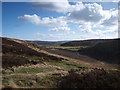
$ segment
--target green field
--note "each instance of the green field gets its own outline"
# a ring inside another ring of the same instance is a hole
[[[64,50],[73,51],[77,51],[83,48],[87,48],[89,46],[73,46],[69,47],[61,46],[48,46],[45,48],[52,50]]]

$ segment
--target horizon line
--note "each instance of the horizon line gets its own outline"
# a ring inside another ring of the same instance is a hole
[[[7,38],[20,40],[27,41],[41,41],[45,42],[43,41],[48,42],[53,42],[66,41],[81,41],[94,40],[109,40],[120,39],[119,37],[117,38],[105,38],[101,39],[103,38],[98,39],[94,38],[86,39],[81,39],[77,40],[79,39],[75,40],[76,39],[72,40],[31,40],[23,39],[13,38],[0,36],[0,38]]]

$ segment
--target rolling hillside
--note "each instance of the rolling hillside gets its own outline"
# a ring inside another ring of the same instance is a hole
[[[3,74],[2,81],[2,88],[58,88],[58,83],[62,80],[63,80],[65,76],[69,74],[69,72],[73,70],[77,70],[81,72],[88,72],[92,70],[92,68],[88,68],[88,67],[75,62],[71,60],[70,61],[65,58],[65,57],[49,53],[43,50],[39,47],[38,46],[28,42],[20,40],[8,38],[2,38],[2,49],[3,47],[2,54],[2,76]]]
[[[76,41],[72,41],[61,44],[61,46],[94,46],[99,43],[110,42],[114,40],[112,39],[92,39],[90,40],[84,40]]]
[[[89,60],[77,59],[73,59],[68,55],[68,57],[66,57],[62,54],[60,55],[56,53],[58,52],[67,54],[65,55],[70,54],[72,57],[72,53],[68,51],[64,52],[64,50],[61,52],[59,50],[54,53],[48,52],[43,49],[40,47],[32,43],[25,41],[15,39],[7,38],[2,38],[2,86],[3,89],[14,88],[62,88],[71,88],[78,87],[83,88],[90,87],[88,88],[101,87],[106,87],[110,88],[119,87],[120,80],[119,76],[120,74],[118,66],[114,66],[114,65],[101,62],[94,60],[96,61]],[[86,59],[90,59],[91,58],[83,57]],[[93,83],[91,86],[91,82]]]
[[[3,57],[2,55],[3,59],[3,67],[7,67],[11,66],[10,67],[15,65],[16,66],[22,65],[25,64],[30,63],[30,60],[26,60],[28,59],[24,57],[29,56],[37,56],[44,60],[45,59],[50,60],[48,59],[56,60],[60,60],[60,58],[59,58],[45,54],[46,53],[41,53],[31,48],[39,49],[41,48],[36,45],[25,41],[14,39],[6,38],[2,38],[2,49]],[[33,62],[32,60],[31,63]]]
[[[113,40],[105,40],[104,42],[100,42],[98,43],[94,46],[88,47],[89,48],[84,48],[79,50],[79,53],[82,54],[89,56],[98,60],[107,62],[112,63],[120,64],[120,48],[119,50],[120,43],[120,39],[115,39]]]

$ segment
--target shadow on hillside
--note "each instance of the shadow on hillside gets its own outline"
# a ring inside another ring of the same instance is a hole
[[[120,43],[120,39],[117,39],[109,42],[99,43],[96,45],[92,47],[84,48],[80,50],[79,51],[80,54],[86,55],[101,61],[103,61],[115,64],[120,64],[120,48],[119,50]]]

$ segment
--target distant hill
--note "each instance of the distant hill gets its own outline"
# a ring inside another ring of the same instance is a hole
[[[120,64],[120,47],[119,49],[120,45],[120,39],[115,39],[111,40],[99,40],[102,41],[98,43],[99,39],[96,44],[93,44],[95,45],[87,48],[83,48],[79,50],[79,53],[82,54],[95,58],[99,60],[107,62],[112,63]]]
[[[106,42],[113,41],[113,39],[94,39],[90,40],[86,40],[72,41],[61,44],[61,46],[95,46],[96,44]]]
[[[55,42],[41,41],[27,41],[38,45],[46,46],[57,45],[57,43]]]
[[[55,41],[57,42],[49,41],[27,41],[33,43],[37,45],[46,46],[58,46],[63,43],[67,41]]]

